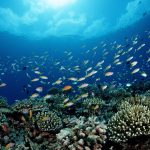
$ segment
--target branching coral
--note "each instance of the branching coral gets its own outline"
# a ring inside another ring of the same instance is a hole
[[[25,111],[23,110],[31,110],[29,109],[36,111],[43,109],[47,109],[48,105],[44,99],[42,98],[38,98],[34,99],[26,99],[21,101],[17,101],[13,106],[12,105],[13,111],[17,112],[21,112],[21,113]]]
[[[112,90],[110,89],[108,93],[109,95],[109,97],[118,98],[118,97],[122,97],[122,98],[127,96],[129,93],[127,93],[127,92],[124,88],[120,87],[121,88],[117,88]]]
[[[38,127],[41,131],[53,131],[53,132],[58,130],[62,128],[62,123],[61,118],[57,116],[57,114],[51,111],[41,111],[43,112],[38,112],[36,116],[36,119]]]
[[[31,103],[33,102],[27,99],[20,101],[19,100],[14,103],[12,107],[14,111],[18,112],[22,112],[23,109],[28,109],[32,108],[33,103]]]
[[[94,112],[100,111],[101,108],[104,103],[102,99],[96,98],[87,98],[89,99],[85,99],[83,102],[83,106],[85,107],[85,112],[86,110],[91,113],[96,113]]]
[[[143,94],[141,95],[135,95],[134,97],[132,96],[127,98],[120,104],[118,108],[121,109],[122,109],[127,106],[130,105],[134,105],[132,106],[137,105],[142,105],[148,107],[150,110],[150,95]]]
[[[57,95],[52,95],[50,98],[46,99],[46,102],[51,105],[51,109],[55,110],[59,110],[64,108],[63,105],[64,98],[65,99],[67,98],[63,95],[61,95],[55,94]]]
[[[108,124],[108,128],[110,139],[111,140],[115,142],[125,142],[129,139],[135,137],[143,135],[147,135],[150,134],[150,112],[147,107],[140,105],[124,105],[124,109],[117,112],[110,120]]]

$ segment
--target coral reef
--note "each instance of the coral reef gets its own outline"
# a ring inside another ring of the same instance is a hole
[[[83,101],[84,112],[86,112],[92,114],[98,112],[100,112],[101,109],[103,104],[104,104],[104,101],[103,100],[99,98],[93,98],[95,97],[91,98],[88,98]]]
[[[130,94],[122,87],[119,87],[111,90],[109,90],[108,94],[110,98],[121,98],[126,97]]]
[[[84,117],[80,117],[80,118],[76,120],[76,124],[74,127],[70,128],[66,128],[61,130],[59,134],[56,135],[59,142],[60,142],[61,148],[59,149],[72,150],[78,150],[76,149],[83,150],[83,149],[90,150],[101,150],[102,146],[103,143],[104,145],[106,138],[106,126],[97,119],[99,118],[91,116],[93,117],[86,118]]]
[[[148,81],[144,83],[144,90],[146,93],[146,91],[150,90],[150,81]]]
[[[137,105],[142,105],[148,107],[149,110],[150,108],[150,95],[146,92],[145,94],[137,95],[133,96],[135,97],[132,96],[125,98],[123,102],[122,100],[120,104],[119,102],[118,108],[119,110],[124,109],[124,107],[128,106],[129,105],[134,105],[132,106]]]
[[[0,112],[0,128],[1,126],[1,125],[8,122],[7,118],[6,117],[3,113]]]
[[[63,109],[64,108],[63,105],[63,101],[66,97],[64,95],[60,95],[56,94],[55,95],[51,95],[51,97],[47,99],[46,98],[46,103],[48,103],[51,107],[51,109],[55,110],[59,110],[59,111]]]
[[[17,100],[19,101],[16,101],[16,103],[14,103],[12,107],[13,111],[17,112],[21,112],[22,113],[26,110],[30,110],[37,111],[43,109],[48,109],[49,106],[44,99],[45,98],[34,98],[36,99],[31,98],[30,99],[26,99],[21,101]]]
[[[146,106],[138,105],[133,105],[135,106],[129,105],[124,105],[124,109],[121,110],[116,113],[110,120],[108,124],[108,126],[109,136],[110,140],[117,142],[125,142],[129,139],[135,137],[143,135],[147,135],[150,134],[150,112]]]
[[[94,150],[109,149],[130,150],[128,149],[136,150],[136,148],[140,150],[146,149],[150,149],[150,92],[147,88],[146,92],[141,92],[136,94],[128,89],[120,86],[118,87],[114,87],[108,86],[107,90],[100,90],[99,87],[91,86],[82,90],[78,97],[78,94],[74,97],[57,91],[57,89],[52,89],[51,91],[54,95],[47,95],[44,97],[32,98],[21,100],[17,100],[12,106],[8,106],[6,98],[0,97],[0,149],[30,150],[47,150]],[[88,93],[88,97],[80,97],[81,94],[85,94],[86,91]],[[150,85],[147,83],[146,88]]]
[[[42,112],[38,112],[36,116],[36,119],[38,127],[41,131],[57,131],[62,128],[63,125],[62,124],[61,118],[57,116],[57,114],[51,111],[40,111]]]
[[[8,106],[7,101],[7,99],[3,97],[0,96],[0,108],[3,107],[7,107]]]

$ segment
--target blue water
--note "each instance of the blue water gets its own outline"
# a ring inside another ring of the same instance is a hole
[[[71,9],[76,14],[88,13],[94,18],[88,18],[85,27],[93,21],[102,17],[102,13],[106,17],[110,19],[111,25],[105,30],[106,34],[93,34],[94,31],[88,33],[87,37],[83,36],[83,31],[84,25],[81,27],[74,24],[65,24],[57,31],[56,35],[62,34],[59,36],[49,34],[42,39],[42,32],[44,32],[45,26],[42,21],[49,21],[45,11],[45,17],[41,16],[44,14],[38,14],[41,19],[41,25],[39,20],[36,25],[32,24],[29,26],[22,25],[19,29],[25,32],[22,34],[17,34],[19,33],[14,31],[13,26],[10,19],[10,23],[3,15],[2,10],[7,7],[20,16],[28,10],[25,6],[23,7],[21,3],[17,4],[13,3],[13,6],[8,2],[2,0],[0,3],[1,16],[0,23],[1,28],[0,37],[0,64],[4,67],[0,67],[0,76],[1,82],[5,82],[7,86],[0,88],[0,95],[6,97],[10,103],[17,99],[22,99],[30,97],[35,92],[35,88],[41,85],[44,89],[40,96],[45,96],[50,88],[55,87],[61,90],[66,85],[71,85],[77,94],[80,83],[73,84],[66,79],[70,77],[75,77],[79,78],[84,76],[87,68],[93,67],[93,70],[99,71],[95,75],[87,79],[81,83],[109,85],[113,82],[117,85],[122,84],[123,86],[127,83],[149,81],[150,69],[150,64],[146,62],[150,56],[150,53],[146,53],[150,48],[149,40],[147,33],[144,31],[150,31],[150,23],[149,6],[146,7],[148,1],[141,0],[138,5],[142,5],[138,10],[140,14],[139,20],[132,23],[127,26],[121,27],[116,30],[111,29],[111,26],[115,24],[117,19],[127,11],[125,9],[132,0],[121,2],[115,1],[109,10],[107,7],[111,5],[108,1],[104,2],[97,2],[94,5],[90,0],[86,5],[84,1],[77,5],[68,7],[66,11]],[[146,79],[139,74],[131,75],[131,70],[129,66],[124,63],[119,66],[114,67],[112,59],[118,50],[112,48],[110,44],[116,41],[116,44],[122,44],[124,50],[132,47],[132,39],[138,34],[138,44],[133,49],[137,48],[145,42],[146,46],[136,53],[130,52],[126,55],[120,57],[121,61],[125,62],[128,56],[134,56],[134,60],[139,61],[135,68],[139,68],[147,73]],[[48,76],[49,79],[45,81],[45,84],[39,82],[35,83],[31,83],[31,79],[35,78],[38,76],[32,72],[37,66],[42,74],[43,75]],[[106,78],[103,73],[106,66],[111,65],[113,66],[110,70],[114,72],[113,76]],[[61,65],[68,69],[76,66],[80,66],[80,71],[64,71],[60,70]],[[103,48],[99,45],[103,40],[106,45],[106,50],[109,54],[103,57]],[[59,78],[62,78],[65,77],[62,84],[54,86],[51,84]],[[105,61],[101,70],[96,69],[95,67],[98,62],[103,60]],[[3,22],[9,24],[13,28],[2,29],[3,25]],[[32,32],[32,28],[35,31],[40,31],[41,36],[36,37]],[[66,51],[72,53],[73,58],[70,61],[68,56],[64,53]],[[11,66],[14,62],[20,71],[13,70]],[[84,67],[83,63],[86,59],[90,62]],[[70,30],[76,30],[73,28],[78,28],[78,32],[73,32]],[[25,75],[28,73],[32,77],[29,78]],[[95,46],[99,46],[96,50],[92,50]],[[24,91],[24,87],[28,90],[28,94]],[[95,80],[100,77],[100,82]],[[54,64],[60,61],[60,64],[56,65]],[[26,70],[22,70],[23,67],[27,67]],[[29,83],[32,87],[26,87]],[[91,7],[97,7],[94,9],[90,10]],[[116,10],[117,5],[119,9]],[[81,10],[83,6],[83,13]],[[63,16],[64,14],[65,10],[63,10]],[[125,40],[129,38],[128,42]],[[98,8],[104,8],[101,10]],[[53,11],[48,13],[54,13]],[[100,26],[101,29],[104,26]],[[63,30],[65,34],[63,36]],[[89,50],[89,53],[85,53]],[[19,8],[16,6],[20,5]],[[20,9],[20,7],[24,8]]]

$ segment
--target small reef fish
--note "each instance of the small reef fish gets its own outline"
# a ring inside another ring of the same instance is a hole
[[[37,87],[35,90],[38,92],[43,92],[43,87]]]
[[[80,82],[86,79],[85,77],[82,77],[77,80],[79,82]]]
[[[69,77],[71,78],[68,78],[68,80],[73,81],[77,81],[78,79],[73,77]]]
[[[96,81],[100,81],[100,78],[97,78]]]
[[[44,99],[48,99],[52,97],[52,95],[48,95],[44,96]]]
[[[138,62],[137,61],[133,61],[132,63],[131,61],[131,66],[133,67],[137,65]]]
[[[67,103],[69,100],[69,98],[65,98],[67,99],[64,99],[63,103]]]
[[[26,122],[26,120],[24,116],[21,116],[21,121]]]
[[[63,80],[59,79],[52,84],[53,85],[58,85],[62,83],[62,81]]]
[[[109,86],[105,85],[100,87],[102,88],[100,89],[104,90]]]
[[[34,70],[37,71],[35,70],[39,70],[39,67],[36,67]]]
[[[89,84],[85,83],[79,86],[80,90],[81,89],[85,88],[89,86]]]
[[[39,71],[34,71],[35,74],[41,75],[42,73]]]
[[[133,58],[133,56],[129,57],[126,61],[128,62],[132,60]]]
[[[86,71],[87,72],[91,70],[92,68],[93,67],[89,67]]]
[[[115,73],[111,72],[107,72],[106,71],[105,76],[111,76]]]
[[[131,74],[135,74],[135,73],[139,72],[140,68],[138,68],[134,69],[131,73]]]
[[[35,78],[31,80],[31,82],[35,82],[39,81],[39,78]]]
[[[127,87],[131,86],[130,83],[133,83],[138,80],[139,75],[143,80],[149,80],[148,76],[149,76],[150,59],[149,57],[150,51],[148,43],[142,42],[147,40],[141,39],[138,34],[130,38],[125,38],[125,42],[121,44],[116,41],[107,42],[103,41],[89,48],[87,45],[82,47],[82,51],[78,52],[80,53],[79,57],[74,56],[72,51],[65,51],[63,59],[56,56],[51,56],[48,51],[41,56],[33,54],[33,56],[18,58],[14,60],[7,56],[8,62],[4,61],[0,56],[0,88],[5,87],[7,84],[2,82],[3,77],[7,74],[13,75],[17,82],[18,78],[19,72],[24,73],[27,82],[27,86],[23,86],[23,91],[27,94],[34,90],[36,92],[30,96],[32,98],[39,97],[39,94],[43,95],[43,90],[47,91],[49,87],[54,86],[60,90],[63,94],[63,91],[68,91],[73,88],[79,90],[79,100],[82,99],[81,94],[89,84],[100,84],[98,88],[102,90],[108,89],[107,88],[108,83],[107,79],[111,77],[111,81],[116,85],[122,84],[121,86]],[[45,100],[51,98],[51,95],[47,94],[44,98]],[[147,38],[150,38],[150,32],[146,32],[143,34],[147,33]],[[70,104],[70,100],[66,99],[65,104]],[[78,91],[74,90],[71,92],[75,93]],[[50,76],[50,82],[48,80]],[[132,77],[130,77],[132,73]],[[85,93],[85,97],[87,96]]]
[[[129,83],[127,83],[126,86],[129,87],[132,85]]]
[[[121,62],[117,62],[116,65],[121,65],[123,63]]]
[[[4,87],[8,84],[4,83],[1,83],[0,85],[0,89],[2,87]]]
[[[35,98],[39,97],[39,94],[37,93],[35,93],[30,96],[31,98]]]
[[[73,102],[69,102],[65,104],[64,107],[70,107],[74,105],[74,103]]]
[[[144,42],[143,44],[139,46],[137,50],[139,50],[145,46],[146,44]]]
[[[61,90],[64,91],[70,91],[72,88],[72,86],[68,85],[66,86]]]
[[[89,73],[84,77],[86,78],[92,76],[98,72],[94,70],[93,71]]]
[[[115,64],[119,62],[121,60],[119,59],[115,59],[113,63]]]
[[[86,98],[90,95],[87,93],[80,95],[80,98]]]
[[[107,65],[109,66],[106,66],[105,71],[110,69],[111,67],[111,65]]]
[[[40,76],[41,79],[47,80],[49,78],[46,76]]]
[[[145,72],[141,72],[141,76],[146,77],[148,76]]]
[[[100,67],[104,62],[104,60],[101,61],[96,64],[96,67]]]

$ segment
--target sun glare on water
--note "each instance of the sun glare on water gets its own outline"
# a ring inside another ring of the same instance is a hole
[[[69,5],[73,4],[77,1],[75,0],[44,0],[44,2],[45,4],[50,6],[51,7],[55,9],[65,7]]]

